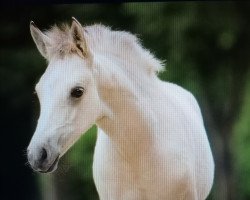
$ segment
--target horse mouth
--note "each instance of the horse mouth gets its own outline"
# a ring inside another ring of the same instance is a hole
[[[47,173],[52,172],[56,170],[59,159],[59,155],[58,154],[57,158],[56,158],[48,169],[44,171],[38,171],[41,173]]]

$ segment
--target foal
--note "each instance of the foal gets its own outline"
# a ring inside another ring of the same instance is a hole
[[[208,195],[212,186],[214,174],[214,163],[199,106],[192,94],[177,85],[159,80],[155,73],[162,69],[161,62],[141,46],[136,37],[127,32],[113,31],[103,25],[96,25],[84,27],[73,17],[71,26],[64,25],[61,29],[56,26],[45,32],[41,32],[32,21],[30,25],[31,34],[36,45],[41,54],[50,63],[35,88],[41,105],[41,112],[36,129],[28,148],[28,159],[31,166],[35,171],[46,173],[56,170],[58,162],[63,155],[78,139],[85,132],[95,123],[98,127],[98,136],[95,148],[93,168],[94,180],[101,200],[204,200]]]

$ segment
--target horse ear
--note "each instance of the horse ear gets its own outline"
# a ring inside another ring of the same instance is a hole
[[[73,41],[76,46],[78,54],[82,57],[85,58],[88,56],[89,56],[89,51],[87,46],[86,41],[84,37],[84,30],[81,24],[73,17],[72,18],[71,32],[73,40]]]
[[[38,49],[42,56],[48,60],[48,49],[47,51],[49,44],[50,46],[50,39],[45,34],[40,31],[33,21],[31,21],[30,24],[30,31],[33,39]]]

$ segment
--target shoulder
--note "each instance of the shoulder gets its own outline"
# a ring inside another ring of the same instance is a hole
[[[191,92],[184,88],[176,84],[168,82],[164,82],[164,86],[166,91],[170,93],[186,105],[192,108],[200,115],[201,115],[201,111],[198,103],[195,97]]]

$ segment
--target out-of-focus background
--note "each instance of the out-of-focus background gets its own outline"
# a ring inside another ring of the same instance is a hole
[[[191,91],[198,100],[204,117],[204,121],[215,159],[216,167],[214,186],[208,200],[245,200],[250,199],[250,4],[246,2],[183,2],[181,3],[135,3],[113,4],[94,4],[31,6],[1,6],[0,11],[0,82],[1,152],[1,163],[0,167],[1,179],[1,186],[0,199],[5,200],[93,200],[98,199],[92,176],[92,168],[93,153],[96,137],[96,126],[89,130],[71,149],[59,164],[59,170],[53,175],[42,175],[34,173],[26,163],[25,150],[35,129],[39,113],[39,102],[33,94],[34,86],[45,70],[47,64],[36,48],[29,31],[29,21],[33,19],[39,28],[45,29],[56,23],[66,22],[71,23],[71,16],[75,17],[84,25],[89,25],[95,23],[102,23],[111,27],[116,30],[126,30],[138,35],[141,39],[144,46],[152,51],[157,57],[166,61],[166,70],[158,76],[164,80],[174,82]]]

